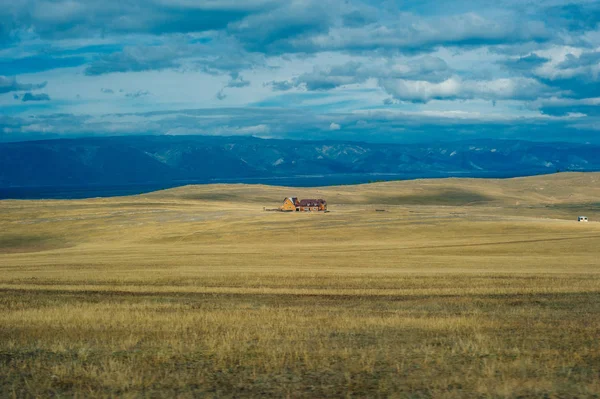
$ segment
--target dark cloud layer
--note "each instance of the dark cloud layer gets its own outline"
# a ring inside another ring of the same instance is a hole
[[[589,51],[591,52],[586,52],[577,57],[576,55],[570,54],[567,55],[565,60],[558,65],[559,68],[564,69],[583,68],[592,66],[597,67],[600,63],[600,51]]]
[[[20,91],[33,90],[44,88],[48,82],[36,83],[38,84],[24,83],[19,83],[15,77],[0,76],[0,94],[5,93],[16,91]]]
[[[542,65],[551,60],[545,57],[541,57],[536,54],[527,54],[529,55],[522,56],[515,58],[509,58],[504,60],[499,63],[506,67],[510,71],[514,72],[518,74],[521,73],[531,75],[533,69]]]
[[[60,68],[76,67],[85,64],[87,61],[85,57],[60,57],[44,55],[37,55],[37,56],[18,58],[16,59],[0,60],[0,74],[11,75],[40,72]]]
[[[34,102],[41,101],[49,101],[50,97],[46,94],[45,93],[35,94],[28,92],[24,94],[22,98],[22,102],[27,102],[36,101]]]
[[[487,8],[475,6],[475,10],[462,10],[444,15],[424,15],[423,10],[400,5],[391,7],[392,2],[376,2],[333,0],[325,2],[314,0],[249,0],[243,1],[222,0],[175,1],[157,0],[108,0],[100,2],[89,0],[22,0],[3,8],[0,12],[5,40],[25,32],[32,32],[44,38],[74,38],[134,33],[155,35],[198,32],[221,31],[242,43],[251,51],[280,53],[293,51],[310,52],[329,50],[362,50],[385,49],[411,51],[419,51],[441,45],[473,45],[547,41],[561,33],[546,25],[544,18],[529,18],[518,13],[504,13],[493,18],[484,15]],[[591,26],[597,7],[593,6],[592,16],[584,12],[588,6],[581,5],[558,11],[552,9],[542,10],[557,21],[562,31],[571,27],[555,15],[572,15],[580,17],[580,25]]]
[[[105,0],[100,2],[93,0],[22,0],[5,5],[0,11],[0,19],[3,23],[3,34],[5,38],[20,31],[34,31],[43,38],[60,38],[89,37],[103,34],[146,33],[153,34],[206,31],[225,28],[228,24],[248,16],[269,6],[274,1],[262,0],[249,0],[242,2],[227,0],[222,1],[206,0],[191,1],[183,0],[124,0]]]

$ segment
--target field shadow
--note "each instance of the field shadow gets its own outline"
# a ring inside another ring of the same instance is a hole
[[[458,189],[446,189],[433,192],[426,192],[422,194],[418,194],[394,196],[386,196],[385,194],[381,196],[369,196],[368,202],[389,205],[440,205],[457,206],[483,203],[487,203],[495,200],[495,198],[471,191]]]
[[[38,252],[55,249],[71,247],[72,245],[62,238],[48,234],[41,235],[27,234],[0,234],[0,254],[17,253],[23,253]]]

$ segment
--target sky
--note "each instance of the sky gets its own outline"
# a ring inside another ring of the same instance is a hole
[[[600,142],[600,1],[518,0],[472,1],[450,0],[16,0],[0,0],[0,142],[64,137],[155,134],[183,135],[196,134],[298,139],[326,139],[380,142],[408,142],[493,138],[547,141]]]

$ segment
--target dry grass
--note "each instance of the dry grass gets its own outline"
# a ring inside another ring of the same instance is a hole
[[[135,197],[73,201],[0,201],[0,397],[230,396],[467,398],[471,397],[600,397],[600,223],[581,224],[574,221],[580,213],[600,221],[600,174],[564,174],[552,176],[509,180],[436,180],[300,190],[248,185],[187,187]],[[328,198],[331,214],[282,214],[261,211],[296,193],[301,196]]]

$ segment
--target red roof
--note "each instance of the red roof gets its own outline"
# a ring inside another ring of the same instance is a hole
[[[299,206],[308,207],[315,207],[321,205],[325,205],[326,203],[326,201],[322,199],[304,199],[299,201]]]

